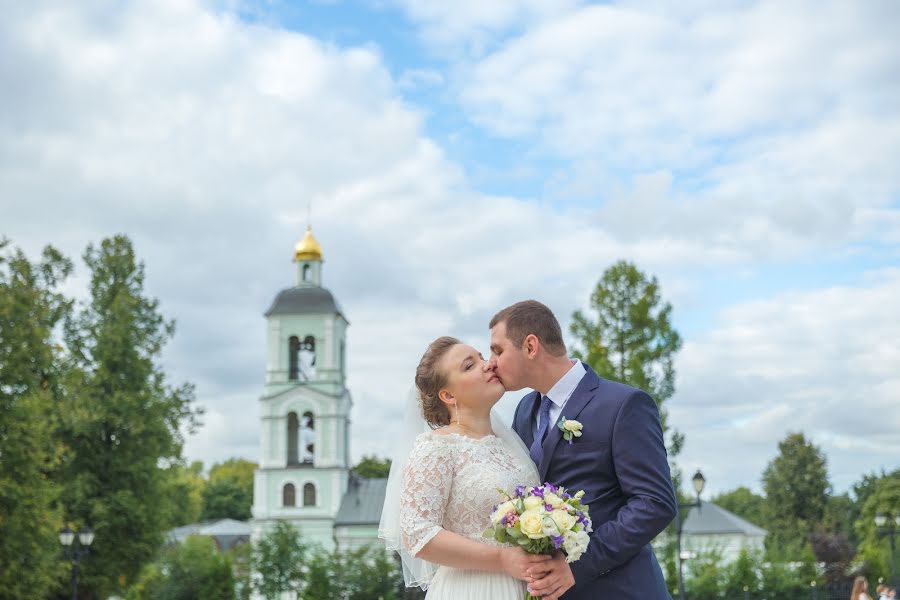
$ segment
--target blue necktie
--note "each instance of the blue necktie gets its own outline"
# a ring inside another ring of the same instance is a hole
[[[537,434],[530,448],[529,452],[530,456],[537,466],[539,465],[542,457],[542,444],[549,428],[549,424],[551,401],[548,396],[544,395],[542,397],[539,413],[539,422]]]

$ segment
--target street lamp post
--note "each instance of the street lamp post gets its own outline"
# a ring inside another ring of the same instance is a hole
[[[878,536],[887,536],[889,539],[891,554],[890,562],[892,586],[896,588],[898,584],[896,575],[895,564],[896,543],[895,536],[900,529],[900,512],[896,513],[892,518],[884,512],[878,512],[874,519]]]
[[[692,478],[692,482],[696,495],[696,501],[689,503],[678,503],[679,514],[676,517],[676,528],[679,580],[679,590],[680,600],[686,600],[683,570],[683,563],[686,557],[682,550],[681,541],[683,526],[681,515],[681,510],[689,510],[695,507],[699,509],[701,505],[700,496],[705,486],[705,479],[699,469]]]
[[[84,528],[77,534],[78,544],[75,543],[76,534],[68,527],[60,531],[59,538],[60,542],[64,549],[64,558],[71,561],[72,565],[71,573],[72,591],[72,600],[77,600],[77,586],[80,560],[90,552],[90,547],[94,538],[94,534],[88,526]]]

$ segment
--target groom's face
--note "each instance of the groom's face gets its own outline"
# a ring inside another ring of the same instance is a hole
[[[494,369],[495,373],[507,391],[515,391],[527,387],[526,379],[527,371],[527,360],[523,349],[518,347],[507,337],[506,322],[500,322],[491,329],[491,353],[490,362]]]

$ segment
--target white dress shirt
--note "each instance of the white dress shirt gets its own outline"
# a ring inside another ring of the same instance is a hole
[[[553,386],[546,395],[551,399],[549,418],[549,422],[551,427],[557,422],[562,412],[565,405],[586,373],[586,371],[581,361],[575,360],[572,367]],[[533,426],[533,434],[536,438],[540,425],[540,410],[538,409],[535,414],[535,418]],[[539,395],[538,404],[541,400]]]

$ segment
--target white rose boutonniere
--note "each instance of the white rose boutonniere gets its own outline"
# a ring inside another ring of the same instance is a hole
[[[575,420],[569,420],[562,416],[561,416],[556,426],[562,431],[563,437],[569,444],[572,444],[574,438],[581,437],[583,425],[579,421]]]

